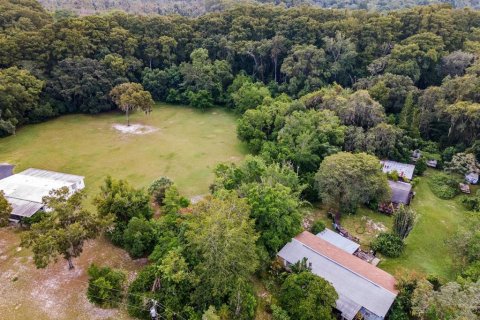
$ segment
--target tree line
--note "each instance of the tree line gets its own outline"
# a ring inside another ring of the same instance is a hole
[[[0,4],[1,9],[0,96],[0,135],[14,134],[17,127],[66,113],[96,113],[114,109],[115,105],[109,95],[112,88],[124,82],[141,82],[155,99],[205,108],[215,105],[231,107],[242,113],[261,104],[266,95],[278,100],[284,93],[294,99],[302,98],[310,107],[317,108],[320,102],[306,95],[327,86],[337,86],[331,93],[338,92],[337,104],[352,93],[353,98],[364,103],[377,103],[377,119],[366,120],[394,125],[407,132],[409,137],[433,141],[443,146],[459,145],[461,150],[470,147],[478,137],[478,99],[475,88],[478,81],[479,13],[469,10],[454,10],[447,6],[420,7],[383,14],[361,11],[339,11],[300,7],[287,9],[281,7],[244,5],[195,18],[175,16],[134,16],[117,12],[98,16],[74,17],[48,14],[34,1],[15,2],[3,0]],[[360,123],[363,131],[358,128],[358,119],[341,119],[345,124],[356,126],[347,130],[348,150],[366,149],[375,134],[389,129],[371,127],[370,123]],[[344,109],[338,114],[345,117],[349,107],[337,106]],[[399,132],[390,135],[402,136]]]
[[[129,0],[97,1],[93,2],[87,1],[57,0],[38,0],[47,10],[56,11],[71,11],[81,15],[99,13],[114,10],[121,10],[129,13],[146,14],[178,14],[184,16],[197,16],[212,12],[222,11],[243,2],[241,1],[225,0],[208,0],[204,1],[198,0]],[[478,9],[479,5],[476,1],[468,0],[457,1],[451,0],[404,0],[390,1],[368,0],[254,0],[249,0],[242,3],[270,4],[288,7],[292,7],[308,5],[317,6],[322,8],[341,9],[359,9],[377,11],[397,10],[421,5],[444,4],[448,4],[456,8],[464,8],[466,7]]]

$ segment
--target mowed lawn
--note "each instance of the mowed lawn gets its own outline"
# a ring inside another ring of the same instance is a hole
[[[186,107],[158,104],[149,116],[137,111],[131,118],[131,123],[153,126],[157,131],[142,135],[128,134],[122,133],[111,127],[115,124],[126,124],[126,118],[122,113],[117,112],[95,115],[68,115],[36,125],[29,125],[17,131],[17,135],[0,139],[0,162],[8,162],[16,165],[15,172],[31,167],[75,174],[85,176],[87,193],[91,196],[96,193],[104,178],[109,175],[115,178],[127,179],[137,187],[147,186],[157,177],[168,176],[178,184],[180,191],[189,196],[207,193],[213,177],[212,170],[218,162],[239,162],[247,152],[236,137],[236,120],[234,115],[221,109],[213,109],[203,112]]]
[[[381,266],[385,270],[393,272],[405,270],[412,270],[427,274],[437,275],[444,279],[453,280],[457,271],[457,265],[455,262],[454,249],[446,242],[451,239],[465,220],[466,212],[456,199],[450,200],[442,200],[436,197],[431,191],[428,185],[428,179],[435,171],[429,170],[415,188],[416,196],[413,201],[412,206],[416,210],[419,215],[418,222],[406,240],[406,248],[401,257],[393,259],[386,259],[382,261]]]

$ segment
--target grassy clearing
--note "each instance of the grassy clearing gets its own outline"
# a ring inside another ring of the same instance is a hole
[[[219,162],[236,162],[241,160],[246,152],[235,136],[235,116],[223,110],[215,109],[203,112],[180,106],[157,105],[151,115],[136,113],[131,118],[132,123],[155,127],[156,131],[145,135],[124,134],[112,128],[113,124],[125,124],[125,116],[116,112],[92,116],[86,115],[73,115],[65,116],[40,124],[27,126],[18,131],[16,136],[0,139],[0,162],[8,162],[16,165],[16,172],[31,167],[82,175],[86,178],[86,191],[90,198],[95,194],[106,175],[127,179],[134,185],[140,187],[149,185],[155,178],[165,175],[175,180],[182,192],[190,196],[207,193],[213,177],[212,169]],[[0,230],[0,318],[5,320],[28,319],[46,320],[53,319],[130,319],[122,306],[118,309],[98,309],[86,299],[87,278],[86,271],[91,262],[127,270],[130,281],[142,265],[141,261],[132,261],[126,252],[113,246],[103,238],[88,242],[81,256],[73,262],[77,269],[69,271],[63,259],[43,270],[36,270],[30,250],[19,248],[20,240],[19,230],[8,228]]]
[[[8,162],[16,165],[16,172],[32,167],[82,175],[86,177],[87,192],[90,196],[95,193],[106,175],[111,175],[115,178],[125,178],[137,186],[146,186],[159,176],[166,175],[175,180],[181,191],[190,196],[207,193],[213,176],[212,170],[217,163],[228,161],[236,162],[242,159],[246,151],[236,137],[235,116],[221,109],[214,109],[204,112],[185,107],[158,104],[149,116],[139,112],[131,116],[131,122],[156,127],[157,131],[143,135],[135,135],[122,133],[112,128],[114,124],[126,124],[125,115],[116,112],[91,116],[87,115],[73,115],[65,116],[40,124],[27,126],[18,131],[16,136],[0,139],[0,162]]]
[[[428,185],[428,180],[434,171],[429,170],[415,188],[416,196],[413,201],[412,205],[416,210],[419,215],[418,223],[406,240],[406,248],[401,257],[393,259],[386,259],[382,261],[381,267],[392,272],[399,271],[403,269],[413,270],[427,274],[434,274],[446,279],[450,280],[454,278],[457,270],[453,255],[452,248],[445,242],[452,237],[464,221],[466,212],[460,204],[455,199],[451,200],[442,200],[436,197],[431,191]]]
[[[407,271],[413,271],[425,274],[435,274],[446,280],[453,280],[457,271],[452,250],[445,242],[452,237],[464,221],[465,211],[456,199],[450,200],[441,200],[432,193],[427,183],[434,171],[429,169],[415,188],[416,195],[411,205],[417,212],[419,216],[418,222],[409,236],[406,240],[406,247],[404,253],[398,258],[383,258],[379,266],[384,269],[394,274]],[[385,215],[362,207],[356,214],[342,217],[342,224],[350,233],[359,238],[362,248],[366,249],[374,237],[380,232],[382,225],[389,231],[392,225],[392,218]],[[326,226],[332,227],[331,220],[327,217],[325,208],[315,208],[310,217],[314,220],[319,219],[325,222]]]

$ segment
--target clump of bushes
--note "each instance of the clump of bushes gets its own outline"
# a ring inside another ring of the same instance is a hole
[[[87,297],[89,301],[99,306],[107,308],[116,307],[121,301],[123,297],[123,290],[126,279],[125,274],[121,271],[112,269],[108,267],[99,267],[93,264],[88,268],[89,284],[87,291]]]
[[[428,168],[426,160],[422,156],[415,164],[415,169],[414,171],[415,175],[419,175],[419,176],[423,175],[423,174],[427,169]]]
[[[0,191],[0,227],[2,227],[7,226],[9,222],[9,218],[12,211],[12,208],[4,196],[4,195],[3,191]]]
[[[461,197],[460,201],[465,208],[470,211],[479,212],[480,212],[480,190],[477,190],[476,194],[472,196],[468,196],[466,195]]]
[[[395,170],[392,171],[387,173],[387,175],[388,179],[394,181],[398,181],[400,177],[398,172]]]
[[[379,252],[388,257],[399,257],[403,251],[404,247],[404,243],[402,239],[397,235],[390,233],[380,233],[377,238],[373,241],[371,245],[372,249]]]
[[[169,214],[176,214],[182,208],[188,207],[190,203],[189,199],[183,196],[179,193],[178,188],[174,185],[172,185],[165,190],[165,195],[162,208],[164,213]]]
[[[173,185],[173,181],[171,180],[167,177],[161,177],[153,182],[148,189],[148,193],[152,196],[156,204],[161,205],[159,206],[163,205],[163,201],[165,197],[165,193],[168,188]]]
[[[429,181],[429,186],[431,190],[438,198],[443,199],[451,199],[455,197],[459,192],[458,183],[457,179],[444,173],[438,173],[433,175]]]
[[[311,227],[311,231],[313,234],[317,234],[325,230],[326,226],[325,225],[322,221],[318,220],[314,222]]]
[[[147,220],[143,218],[133,217],[129,222],[123,234],[123,240],[122,244],[124,248],[129,254],[133,258],[140,258],[145,256],[149,254],[153,251],[155,244],[156,237],[157,233],[155,227],[155,222],[151,220]]]

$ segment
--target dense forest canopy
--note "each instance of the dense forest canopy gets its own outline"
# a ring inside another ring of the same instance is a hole
[[[53,11],[58,10],[70,10],[82,15],[108,11],[113,10],[120,10],[131,13],[150,14],[154,13],[159,14],[179,14],[185,16],[198,16],[210,12],[220,11],[234,6],[239,3],[259,3],[279,5],[285,7],[292,7],[306,5],[311,5],[323,8],[348,9],[359,9],[381,11],[408,8],[421,5],[444,4],[448,4],[455,8],[461,8],[468,7],[476,9],[480,7],[479,2],[474,0],[397,0],[393,1],[375,0],[239,0],[126,0],[100,0],[91,1],[81,0],[38,0],[42,5],[49,10]]]
[[[309,94],[298,101],[305,109],[332,110],[348,128],[345,134],[346,150],[364,150],[375,147],[364,140],[381,141],[380,134],[397,137],[392,148],[378,153],[383,156],[395,154],[397,158],[405,157],[404,144],[415,148],[398,130],[403,129],[414,139],[432,140],[446,146],[459,143],[461,150],[470,147],[478,137],[478,96],[476,88],[480,83],[477,55],[480,49],[480,13],[469,9],[454,9],[445,5],[421,7],[384,14],[364,11],[331,10],[307,7],[284,8],[277,6],[244,5],[195,18],[172,16],[135,16],[117,12],[99,16],[72,17],[62,14],[49,15],[35,0],[11,1],[1,0],[0,5],[0,58],[1,86],[0,135],[12,134],[19,125],[40,121],[63,113],[76,112],[95,113],[115,108],[108,94],[113,87],[124,82],[141,82],[155,99],[188,104],[203,108],[214,104],[234,107],[241,113],[262,103],[266,105],[243,116],[253,119],[269,108],[278,109],[281,100],[291,105],[281,93],[296,98]],[[240,133],[246,141],[253,142],[246,132]],[[356,118],[348,119],[348,114],[355,109]],[[267,96],[275,100],[271,102],[263,99]],[[292,112],[285,109],[284,116]]]

